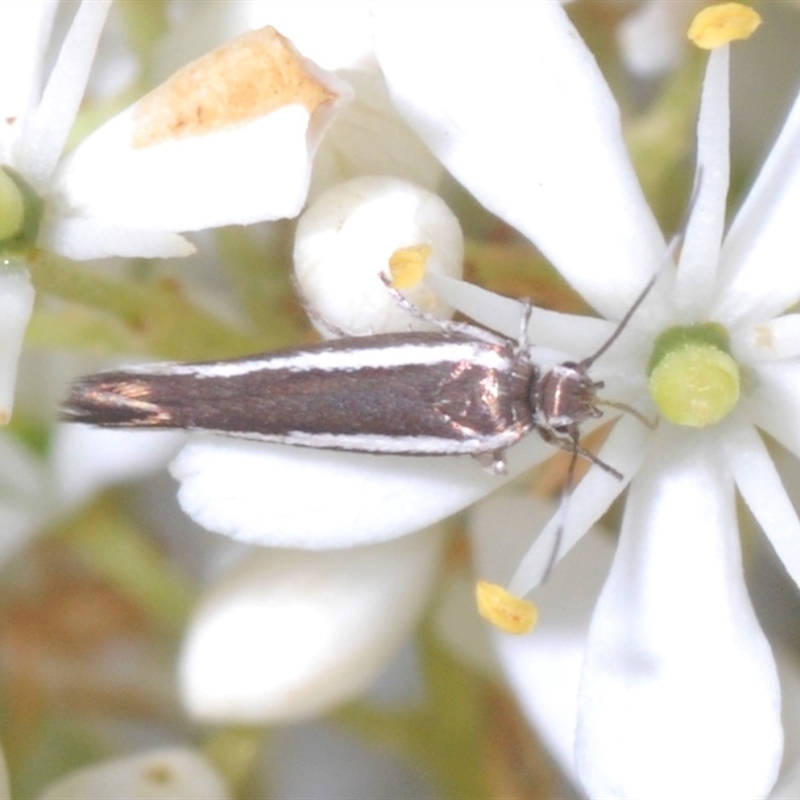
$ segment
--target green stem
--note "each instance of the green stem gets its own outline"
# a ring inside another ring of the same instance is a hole
[[[266,338],[238,330],[193,305],[175,282],[137,283],[110,278],[98,274],[92,269],[40,253],[28,263],[28,267],[35,287],[39,293],[45,293],[104,313],[102,317],[88,317],[85,307],[78,315],[78,328],[94,327],[96,333],[105,333],[97,348],[107,351],[118,348],[123,338],[127,340],[128,350],[178,360],[216,359],[254,353],[272,346]],[[59,330],[51,315],[49,325],[41,322],[33,327],[37,345],[59,347],[71,339],[63,327]],[[66,314],[60,321],[68,324]]]

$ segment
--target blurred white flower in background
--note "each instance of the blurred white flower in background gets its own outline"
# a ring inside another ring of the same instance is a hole
[[[688,45],[685,34],[693,17],[704,5],[702,0],[692,0],[676,3],[671,0],[645,0],[621,22],[618,28],[618,39],[626,65],[637,76],[648,78],[656,77],[678,67]]]
[[[442,550],[442,533],[430,529],[385,545],[330,552],[264,549],[249,554],[226,572],[206,590],[187,631],[179,667],[182,697],[188,713],[206,722],[258,724],[300,720],[320,715],[365,691],[415,628],[435,582]]]
[[[163,749],[99,763],[73,772],[47,787],[40,796],[40,800],[105,800],[124,797],[128,800],[227,800],[231,795],[218,774],[201,754],[186,748]]]

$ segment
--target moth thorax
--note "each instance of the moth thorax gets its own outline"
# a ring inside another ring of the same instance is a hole
[[[552,429],[576,425],[589,417],[599,416],[599,412],[595,405],[596,393],[599,386],[586,372],[585,368],[574,362],[565,362],[542,372],[533,386],[533,403],[537,424],[543,427]]]

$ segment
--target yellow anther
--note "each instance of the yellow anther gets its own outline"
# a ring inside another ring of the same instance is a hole
[[[531,603],[515,596],[500,586],[483,581],[478,581],[476,587],[476,596],[479,613],[486,619],[494,625],[507,633],[514,634],[524,634],[530,632],[535,624],[538,614],[535,606]]]
[[[689,39],[696,45],[702,49],[711,50],[735,40],[747,39],[758,28],[762,21],[760,15],[751,8],[738,3],[725,3],[707,7],[696,15],[687,33]]]
[[[412,288],[423,280],[427,267],[427,263],[433,248],[426,243],[397,249],[390,257],[389,264],[393,287],[400,290]]]
[[[692,427],[702,427],[717,423],[731,412],[738,402],[740,391],[740,380],[738,364],[730,355],[711,345],[699,343],[666,354],[652,372],[650,378],[650,392],[662,416],[676,424]]]

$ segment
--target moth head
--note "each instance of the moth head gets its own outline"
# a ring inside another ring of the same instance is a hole
[[[596,382],[589,376],[585,367],[575,362],[566,362],[540,372],[532,388],[532,401],[538,424],[551,429],[558,429],[578,425],[587,418],[600,416],[602,412],[596,406],[597,391],[603,386],[602,382]]]

